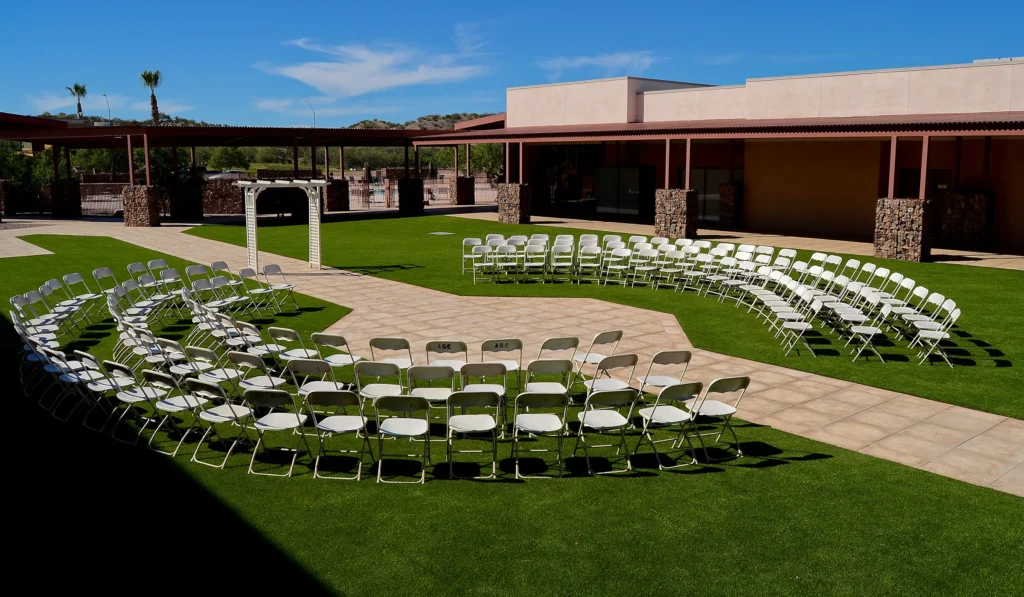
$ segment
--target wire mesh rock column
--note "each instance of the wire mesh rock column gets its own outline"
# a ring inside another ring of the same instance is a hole
[[[122,190],[121,194],[123,206],[124,223],[126,227],[154,227],[160,225],[161,202],[156,188],[152,186],[138,185],[127,185]]]
[[[927,211],[928,201],[923,199],[897,198],[880,198],[876,206],[876,218],[874,238],[874,254],[875,258],[914,261],[927,261],[930,257],[930,246],[927,228]]]
[[[695,190],[678,189],[657,189],[655,195],[655,235],[660,237],[673,238],[696,238],[698,225],[698,205],[697,194]]]
[[[512,183],[498,185],[496,201],[498,205],[499,223],[516,224],[525,224],[531,222],[531,197],[529,185],[524,184]]]
[[[449,180],[449,203],[452,205],[475,205],[475,178],[469,177],[456,177]]]

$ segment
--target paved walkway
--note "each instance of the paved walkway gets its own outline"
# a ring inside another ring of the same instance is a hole
[[[703,229],[698,232],[701,238],[744,244],[765,245],[806,250],[869,256],[874,254],[873,243],[866,242],[846,241],[792,236]],[[1024,256],[936,248],[931,251],[935,261],[996,268],[1024,270]],[[531,216],[532,224],[579,228],[614,233],[654,236],[654,225],[622,223],[538,216]],[[453,213],[458,217],[497,222],[497,212]]]
[[[721,376],[749,375],[752,382],[740,405],[740,418],[976,484],[1024,496],[1024,422],[898,393],[693,348],[694,356],[685,378],[706,383]],[[544,338],[562,335],[578,336],[585,342],[596,333],[614,326],[626,332],[618,352],[638,352],[642,364],[657,350],[692,348],[680,325],[671,315],[590,299],[463,297],[340,270],[309,271],[306,262],[262,253],[261,263],[279,263],[303,293],[352,308],[352,313],[328,329],[345,334],[355,352],[368,356],[369,337],[394,335],[407,338],[417,347],[429,339],[461,339],[472,345],[488,338],[518,337],[525,343],[524,359],[534,358]],[[245,266],[245,248],[180,234],[184,228],[131,229],[115,223],[66,222],[43,229],[0,230],[0,251],[11,245],[6,237],[37,233],[109,236],[198,263],[224,259],[235,269]]]

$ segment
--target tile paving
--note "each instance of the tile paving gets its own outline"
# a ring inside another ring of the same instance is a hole
[[[592,299],[464,297],[340,270],[309,271],[306,262],[261,252],[261,263],[279,263],[301,292],[351,308],[352,313],[328,329],[346,335],[355,352],[369,356],[367,341],[373,336],[400,335],[421,347],[427,340],[451,338],[467,342],[471,348],[488,338],[517,337],[524,341],[524,361],[534,358],[543,339],[557,335],[579,336],[584,349],[593,335],[611,327],[620,327],[626,332],[619,352],[636,351],[642,364],[660,349],[690,349],[695,352],[685,379],[706,382],[725,375],[750,375],[752,384],[741,402],[738,416],[745,420],[972,483],[1024,497],[1024,422],[877,388],[693,348],[674,316]],[[131,229],[117,223],[63,222],[47,227],[46,234],[107,236],[197,262],[225,259],[234,270],[245,265],[245,248],[179,234],[185,228],[168,226],[154,229]],[[39,231],[30,229],[0,230],[0,258],[21,255],[25,248],[40,250],[17,238]]]

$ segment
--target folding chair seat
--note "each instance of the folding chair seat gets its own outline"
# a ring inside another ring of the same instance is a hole
[[[473,263],[478,254],[473,249],[478,246],[483,246],[483,241],[478,238],[464,238],[462,242],[461,269],[461,273],[465,274],[467,269],[471,271],[475,265]]]
[[[515,471],[516,479],[537,478],[549,478],[544,476],[527,476],[520,473],[521,433],[534,437],[545,437],[557,439],[557,455],[558,477],[562,477],[562,447],[563,439],[567,431],[566,418],[569,400],[565,393],[528,392],[520,393],[515,400],[513,415],[513,439],[512,456],[515,461]],[[529,450],[529,453],[550,452],[546,449],[534,448]],[[543,409],[556,410],[556,413],[537,412]]]
[[[734,439],[737,456],[743,456],[739,442],[731,423],[731,419],[736,412],[750,381],[749,377],[741,376],[715,379],[707,388],[703,397],[689,402],[690,412],[697,417],[716,418],[720,420],[720,427],[715,442],[719,442],[726,429],[730,432]],[[700,440],[707,459],[711,461],[702,437],[716,434],[716,432],[695,434]],[[735,402],[731,404],[726,403],[727,395],[736,394]]]
[[[244,404],[254,413],[262,409],[270,409],[267,413],[260,416],[255,415],[252,424],[257,433],[258,438],[249,463],[248,473],[262,476],[291,477],[301,448],[305,446],[307,454],[312,452],[303,428],[308,416],[302,412],[291,393],[283,390],[267,389],[246,389],[243,395]],[[255,471],[256,458],[262,447],[264,454],[268,449],[266,445],[266,433],[285,432],[291,436],[298,436],[294,448],[277,448],[283,451],[291,452],[292,456],[288,471],[284,474]]]
[[[430,447],[429,434],[430,430],[429,419],[429,402],[425,398],[414,396],[382,396],[374,399],[374,405],[378,434],[378,457],[377,483],[411,483],[408,481],[402,482],[384,479],[383,474],[384,452],[385,440],[392,438],[422,439],[423,448],[420,477],[415,483],[425,484],[425,474],[430,462]],[[422,418],[414,415],[423,413]],[[388,413],[395,415],[385,418]]]
[[[343,390],[336,391],[314,391],[306,395],[305,402],[309,417],[318,437],[318,452],[314,464],[313,478],[340,480],[361,480],[365,452],[368,448],[373,461],[373,452],[370,444],[366,427],[367,419],[363,411],[361,398],[354,392]],[[325,446],[328,438],[352,433],[362,440],[359,450],[333,450],[334,454],[359,454],[356,475],[349,477],[334,475],[325,475],[320,472],[320,460],[329,454]],[[332,409],[333,414],[317,413],[317,407]],[[348,414],[349,408],[354,408],[357,414]]]
[[[204,433],[197,444],[190,461],[207,466],[224,469],[234,449],[241,443],[252,443],[248,433],[248,421],[252,416],[252,410],[243,403],[236,403],[228,397],[223,387],[213,382],[189,378],[186,382],[186,387],[193,398],[201,398],[198,421],[200,427],[205,427]],[[217,425],[229,425],[240,430],[240,434],[234,437],[220,465],[203,461],[199,457],[199,453],[211,432],[215,437],[227,441],[218,432]]]
[[[272,375],[262,358],[245,352],[233,351],[227,354],[229,360],[242,374],[237,382],[239,388],[244,391],[258,389],[275,389],[287,383],[284,378]]]
[[[646,388],[654,388],[661,389],[673,385],[681,384],[689,363],[692,358],[692,352],[685,350],[673,350],[669,351],[659,351],[653,356],[645,374],[636,378],[641,383],[639,390],[641,397],[644,393]],[[677,373],[668,374],[663,370],[667,368],[680,368]]]
[[[588,395],[595,392],[625,390],[631,388],[630,383],[633,377],[638,361],[638,356],[634,354],[621,354],[604,358],[596,365],[595,376],[591,379],[585,379],[582,383],[587,389]],[[612,377],[612,372],[621,372],[625,377],[625,381]]]
[[[932,315],[932,319],[926,320],[916,319],[910,322],[914,329],[924,331],[935,331],[943,328],[946,320],[957,306],[956,302],[951,299],[946,299]]]
[[[359,361],[354,366],[354,379],[358,394],[365,399],[372,400],[384,396],[403,395],[404,391],[401,375],[401,370],[394,363],[379,363],[371,361]],[[381,380],[391,378],[397,379],[397,383],[386,383]]]
[[[449,476],[453,479],[463,478],[455,475],[453,454],[458,453],[481,453],[483,450],[454,450],[454,441],[456,436],[462,436],[488,434],[491,444],[492,459],[490,475],[471,477],[478,479],[492,479],[496,477],[497,459],[497,415],[502,403],[502,398],[498,393],[483,391],[459,391],[451,394],[447,401],[447,458],[449,466]],[[493,409],[494,414],[466,411]]]
[[[576,414],[580,424],[577,434],[576,445],[573,452],[574,457],[582,444],[589,474],[604,474],[632,471],[632,466],[625,433],[630,424],[630,420],[638,395],[636,390],[629,388],[623,389],[595,391],[589,395],[583,409]],[[595,473],[590,458],[590,449],[607,448],[615,447],[615,454],[624,456],[626,463],[625,469],[614,469]],[[587,445],[587,435],[602,435],[616,432],[619,440],[617,444],[607,444]],[[627,415],[621,414],[620,410],[627,410]]]
[[[316,358],[324,360],[334,367],[345,367],[354,365],[355,363],[363,360],[363,357],[353,354],[345,337],[337,334],[321,333],[314,333],[310,336],[317,353]],[[330,354],[325,354],[324,348],[330,348],[338,352]]]
[[[527,365],[525,391],[530,393],[551,394],[568,394],[570,388],[574,370],[573,362],[569,360],[557,359],[539,359],[531,362]],[[537,376],[556,376],[556,381],[537,381]]]

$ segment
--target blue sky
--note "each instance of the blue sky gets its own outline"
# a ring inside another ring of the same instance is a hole
[[[738,84],[751,77],[969,62],[973,59],[1024,55],[1024,12],[1012,2],[753,2],[615,1],[409,2],[405,1],[305,3],[213,1],[81,3],[56,0],[44,3],[7,2],[0,14],[0,111],[31,114],[75,110],[65,87],[77,81],[89,85],[84,107],[86,114],[106,115],[105,92],[114,116],[143,119],[149,114],[148,93],[137,80],[140,70],[161,69],[166,81],[158,92],[162,112],[224,124],[306,126],[313,120],[306,100],[316,109],[318,126],[342,126],[371,117],[401,121],[432,113],[503,111],[506,87],[622,75],[642,76],[716,84]]]

